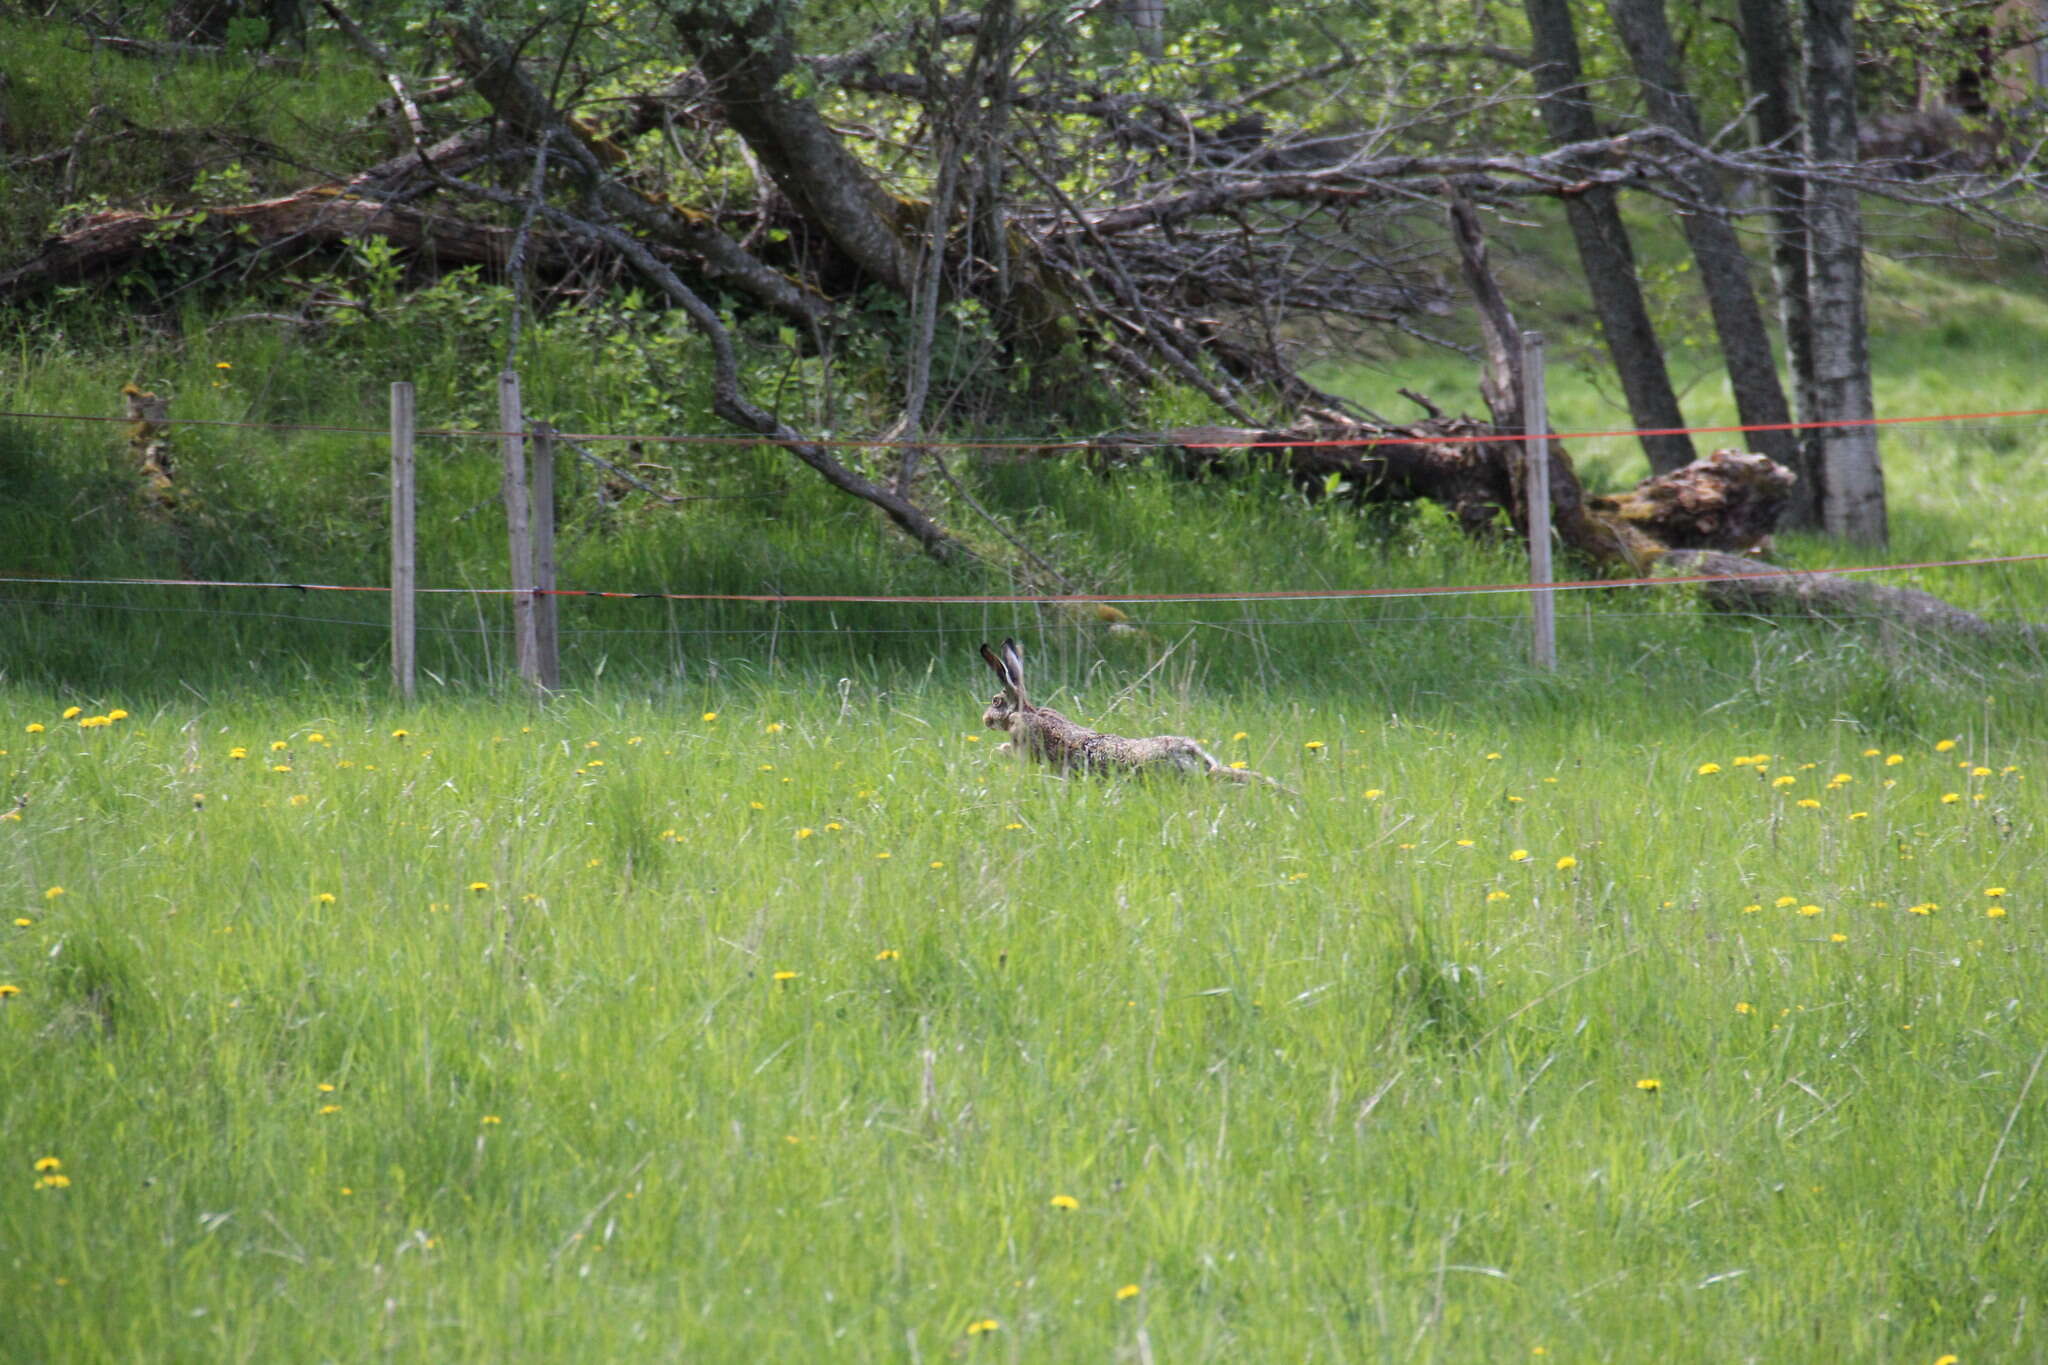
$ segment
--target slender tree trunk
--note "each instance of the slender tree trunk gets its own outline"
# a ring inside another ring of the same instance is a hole
[[[1887,541],[1885,492],[1876,428],[1867,423],[1875,414],[1869,363],[1859,200],[1854,188],[1815,178],[1807,183],[1809,242],[1809,300],[1814,372],[1815,421],[1852,420],[1866,424],[1820,430],[1816,466],[1822,526],[1830,534],[1873,544]],[[1857,160],[1854,0],[1806,0],[1807,153],[1812,164],[1850,165]]]
[[[1679,180],[1694,206],[1680,213],[1680,222],[1697,265],[1742,423],[1753,426],[1785,426],[1791,419],[1765,320],[1752,283],[1749,260],[1726,212],[1721,186],[1710,169],[1694,162],[1679,169]],[[1608,0],[1607,7],[1634,67],[1651,117],[1697,145],[1704,142],[1696,107],[1684,83],[1662,0]],[[1789,430],[1748,432],[1744,445],[1792,468],[1798,457],[1797,434]]]
[[[1157,59],[1163,54],[1164,34],[1165,0],[1119,0],[1118,8],[1133,30],[1135,43],[1145,55]]]
[[[1803,146],[1799,55],[1786,0],[1738,0],[1748,88],[1754,103],[1752,119],[1756,141],[1790,156]],[[1795,418],[1802,422],[1813,420],[1816,409],[1808,282],[1808,238],[1804,182],[1790,177],[1768,177],[1764,188],[1772,211],[1770,256],[1788,367],[1791,371]],[[1799,477],[1786,508],[1787,527],[1817,530],[1821,524],[1817,445],[1809,432],[1800,432],[1788,465]]]
[[[694,56],[723,106],[727,122],[750,147],[777,186],[802,215],[821,228],[852,261],[891,290],[907,296],[913,290],[914,256],[902,239],[903,220],[916,215],[878,184],[810,100],[799,95],[798,70],[787,20],[795,6],[786,0],[690,0],[673,8],[674,27],[686,49]]]
[[[1612,186],[1599,185],[1565,196],[1566,214],[1609,351],[1635,423],[1643,429],[1666,430],[1685,425],[1642,294],[1631,247]],[[1601,135],[1582,83],[1579,54],[1568,0],[1523,0],[1534,40],[1532,69],[1547,133],[1557,145],[1589,141]],[[1641,437],[1651,468],[1660,474],[1682,466],[1695,458],[1691,441],[1683,435]]]

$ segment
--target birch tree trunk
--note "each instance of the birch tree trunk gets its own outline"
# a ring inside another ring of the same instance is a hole
[[[1653,431],[1683,427],[1684,422],[1642,294],[1631,245],[1619,213],[1616,191],[1609,185],[1592,185],[1564,198],[1567,218],[1608,349],[1636,426]],[[1559,146],[1590,141],[1602,136],[1582,83],[1580,60],[1569,0],[1523,0],[1532,33],[1532,70],[1547,134]],[[1691,440],[1683,434],[1640,438],[1653,472],[1664,473],[1689,463],[1694,457]]]
[[[1680,212],[1679,219],[1697,265],[1742,424],[1785,426],[1791,418],[1764,317],[1752,282],[1749,261],[1725,209],[1725,197],[1712,170],[1696,162],[1680,167],[1676,177],[1695,207]],[[1695,144],[1705,143],[1696,106],[1683,80],[1663,0],[1607,0],[1607,7],[1634,68],[1650,116]],[[1789,430],[1748,432],[1744,445],[1791,467],[1797,458],[1797,435]]]
[[[1757,142],[1789,154],[1803,146],[1799,58],[1786,0],[1737,0],[1749,93],[1754,103],[1752,124]],[[1791,374],[1795,421],[1813,421],[1816,408],[1808,283],[1808,236],[1804,182],[1790,177],[1768,177],[1764,188],[1772,210],[1770,255],[1788,367]],[[1800,432],[1789,458],[1779,458],[1799,476],[1786,510],[1787,526],[1817,530],[1821,524],[1820,480],[1812,440]]]
[[[1818,486],[1822,529],[1833,535],[1877,545],[1888,540],[1885,495],[1876,428],[1866,423],[1875,415],[1869,364],[1859,201],[1855,188],[1815,176],[1807,181],[1809,331],[1813,343],[1814,421],[1859,420],[1865,425],[1819,429],[1811,461]],[[1810,164],[1853,165],[1857,158],[1854,0],[1805,0],[1807,118],[1805,143]]]

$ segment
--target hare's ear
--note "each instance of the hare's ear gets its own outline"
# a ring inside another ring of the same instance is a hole
[[[1024,669],[1020,650],[1013,639],[1006,637],[1003,643],[1002,659],[1007,668],[1010,682],[1021,694],[1024,683]]]
[[[982,642],[979,648],[980,655],[988,665],[1007,686],[1010,681],[1009,674],[1002,660],[997,656],[988,643]]]

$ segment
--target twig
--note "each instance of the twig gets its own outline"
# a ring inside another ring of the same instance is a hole
[[[2045,1060],[2048,1060],[2048,1044],[2044,1046],[2035,1058],[2027,1077],[2002,1129],[1989,1161],[1973,1206],[1973,1215],[1982,1212],[1992,1177],[2011,1132]]]

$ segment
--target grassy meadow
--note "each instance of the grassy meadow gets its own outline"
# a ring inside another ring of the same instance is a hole
[[[1301,791],[1061,781],[993,755],[972,694],[753,687],[700,709],[623,700],[392,707],[288,696],[81,712],[10,691],[5,760],[32,802],[0,828],[9,919],[0,948],[0,1150],[10,1171],[0,1203],[0,1338],[10,1359],[1261,1359],[2040,1359],[2042,1085],[2043,715],[2038,696],[1975,707],[1914,736],[1707,716],[1671,724],[1642,695],[1529,723],[1509,713],[1443,726],[1392,720],[1366,695],[1125,706],[1119,721],[1188,727]]]
[[[1720,619],[1675,588],[1565,596],[1556,675],[1528,670],[1522,596],[1144,605],[1131,636],[1031,608],[564,602],[564,695],[534,703],[507,684],[504,603],[455,593],[424,604],[420,700],[391,698],[379,597],[8,581],[0,604],[0,1359],[28,1361],[674,1360],[1983,1362],[2045,1360],[2048,910],[2048,665],[2027,638],[1966,647],[1889,627]],[[116,427],[0,420],[0,578],[170,576],[381,583],[385,446],[366,433],[181,428],[174,511],[143,507]],[[311,341],[232,321],[197,299],[144,325],[61,307],[8,319],[0,391],[9,410],[109,416],[126,380],[173,396],[179,417],[380,427],[390,380],[418,381],[423,424],[486,427],[504,297],[465,278],[410,292],[373,253],[334,268],[377,307]],[[997,458],[958,465],[981,505],[1096,588],[1148,592],[1513,583],[1523,566],[1422,508],[1357,517],[1275,486]],[[937,569],[777,451],[721,447],[646,451],[693,504],[604,503],[588,466],[564,468],[563,585],[654,592],[1001,592],[999,574]],[[1919,258],[1877,275],[1879,407],[1894,414],[2039,407],[2048,302],[2003,277]],[[1886,437],[1897,560],[2048,550],[2048,476],[2032,421],[1897,429]],[[707,430],[694,342],[659,318],[626,330],[570,313],[531,326],[521,364],[530,411],[572,431]],[[1299,791],[1060,779],[995,755],[976,640],[1023,639],[1039,698],[1111,730],[1192,734]],[[422,444],[421,581],[466,589],[503,583],[489,445],[438,437]],[[1583,355],[1583,309],[1539,279],[1515,288],[1551,339],[1558,429],[1624,426]],[[2024,564],[1890,575],[2006,621],[2044,619],[2048,567]],[[1321,378],[1397,416],[1400,384],[1476,409],[1466,360],[1397,353]],[[1732,417],[1697,351],[1678,356],[1694,421]],[[1640,475],[1625,442],[1573,448],[1597,488]],[[1869,562],[1874,552],[1787,536],[1775,557],[1796,566]],[[800,358],[769,356],[752,380],[808,402]]]

